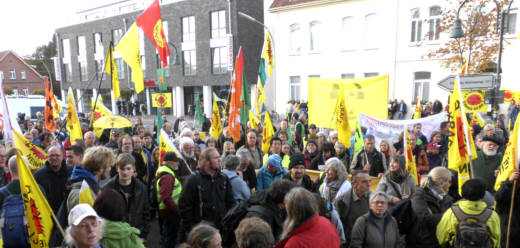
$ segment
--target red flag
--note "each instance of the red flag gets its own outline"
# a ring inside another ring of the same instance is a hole
[[[167,58],[170,54],[170,51],[167,42],[162,23],[160,8],[158,0],[154,0],[152,4],[137,18],[136,22],[138,27],[142,29],[144,33],[150,40],[153,43],[157,50],[164,67],[168,66]]]
[[[235,67],[233,75],[233,80],[231,96],[229,114],[229,131],[235,143],[240,141],[240,129],[241,131],[240,122],[240,109],[242,106],[241,96],[242,94],[242,79],[243,69],[244,65],[243,60],[242,48],[240,46],[238,54],[235,61]]]
[[[54,96],[50,82],[48,77],[46,77],[46,91],[45,98],[46,102],[44,111],[45,123],[45,129],[50,132],[55,132],[56,130],[56,126],[54,120],[52,103]]]

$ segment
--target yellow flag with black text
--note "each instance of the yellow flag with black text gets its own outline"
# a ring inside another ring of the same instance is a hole
[[[419,185],[418,175],[417,172],[417,168],[415,158],[411,147],[410,136],[407,126],[405,125],[404,135],[403,138],[406,145],[405,146],[405,152],[404,152],[406,160],[406,170],[414,177],[415,185]]]
[[[31,172],[26,162],[23,158],[21,153],[17,150],[17,164],[21,194],[24,202],[25,214],[28,228],[28,235],[30,239],[31,247],[35,248],[49,247],[49,241],[54,224],[51,217],[52,211],[51,207],[42,193]]]
[[[159,154],[160,152],[159,159],[159,165],[161,165],[163,160],[163,157],[166,152],[174,152],[177,156],[178,158],[183,159],[182,155],[174,145],[167,134],[162,128],[160,132],[159,143]]]
[[[249,110],[249,119],[250,125],[252,129],[256,129],[260,123],[260,121],[253,112],[252,110]]]
[[[120,91],[119,78],[117,68],[113,54],[113,50],[114,50],[112,42],[111,42],[108,49],[105,59],[105,67],[104,69],[107,74],[112,76],[111,77],[113,94],[114,99],[117,100],[120,96]]]
[[[141,65],[141,60],[139,50],[139,46],[138,29],[136,23],[134,22],[129,29],[121,39],[115,47],[115,51],[117,51],[128,65],[131,69],[132,73],[131,79],[135,85],[135,91],[137,94],[144,90],[144,84],[143,73]]]
[[[337,98],[333,115],[333,120],[332,118],[334,128],[338,133],[338,141],[343,144],[346,148],[350,148],[351,144],[350,139],[351,141],[351,135],[349,121],[347,116],[348,112],[346,106],[344,94],[341,89]]]
[[[218,105],[215,98],[213,98],[213,104],[211,122],[210,135],[218,141],[219,137],[222,132],[223,128],[222,122],[220,116]]]
[[[47,159],[47,153],[39,147],[28,140],[19,132],[13,129],[14,139],[15,144],[16,148],[20,150],[23,156],[27,159],[32,170],[36,170],[44,166]]]
[[[75,102],[74,95],[71,88],[70,87],[67,96],[67,107],[66,128],[68,131],[70,135],[70,142],[73,143],[76,139],[80,139],[83,140],[83,134],[81,129],[81,125],[79,121],[75,107]]]
[[[263,133],[262,146],[262,150],[266,155],[268,152],[270,147],[270,143],[272,138],[274,134],[274,128],[268,112],[265,113],[264,126]]]
[[[499,172],[497,176],[495,186],[494,185],[496,192],[500,188],[501,184],[509,178],[515,169],[518,169],[518,162],[520,158],[520,155],[518,151],[519,144],[520,140],[518,138],[518,133],[520,126],[520,118],[516,118],[514,128],[511,136],[507,144],[507,147],[504,154],[501,165],[500,165],[498,170]]]

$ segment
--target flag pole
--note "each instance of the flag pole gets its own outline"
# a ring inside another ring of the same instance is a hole
[[[90,128],[93,129],[93,125],[94,121],[93,121],[95,117],[95,112],[98,100],[100,93],[100,89],[102,84],[103,78],[105,73],[102,73],[100,79],[98,89],[96,93],[95,101],[94,104],[93,108],[93,112],[90,119]],[[113,43],[111,40],[109,47],[109,49],[113,49]],[[112,61],[112,57],[110,57],[110,64]],[[113,73],[112,70],[112,63],[111,66],[111,73]],[[104,61],[105,65],[106,65],[107,61]],[[112,51],[111,56],[113,56],[113,52]],[[103,68],[105,67],[104,65]],[[92,116],[93,114],[94,116]]]
[[[51,215],[55,223],[55,224],[58,228],[63,237],[65,238],[65,236],[66,236],[64,231],[53,211],[49,211],[51,212]]]
[[[514,197],[515,197],[518,180],[514,180],[512,193],[511,198],[510,210],[508,220],[506,238],[506,248],[509,248],[510,240],[511,229],[512,219],[514,204]]]

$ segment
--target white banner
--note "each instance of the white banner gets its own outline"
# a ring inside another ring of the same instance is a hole
[[[404,120],[388,120],[375,118],[359,113],[359,119],[360,125],[367,128],[367,134],[375,135],[375,144],[378,149],[380,141],[386,139],[391,144],[398,142],[398,138],[402,131],[403,132],[405,125],[412,129],[414,124],[418,123],[422,124],[421,132],[425,135],[428,140],[430,140],[430,136],[433,131],[438,131],[441,123],[442,122],[447,120],[446,112],[441,112],[441,113],[434,115],[429,116],[425,118]]]

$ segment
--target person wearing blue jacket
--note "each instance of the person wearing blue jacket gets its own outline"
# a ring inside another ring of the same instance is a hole
[[[268,157],[267,161],[259,170],[257,176],[257,190],[263,190],[268,189],[272,182],[279,179],[281,179],[289,172],[282,165],[282,161],[281,157],[277,154],[273,154]]]

